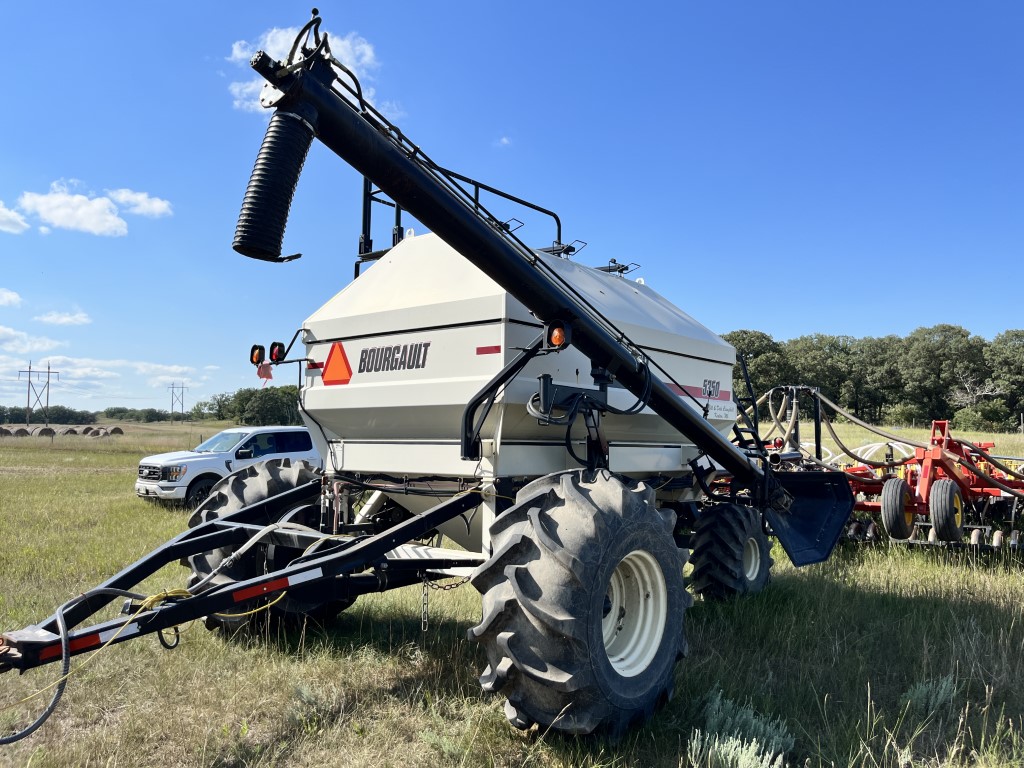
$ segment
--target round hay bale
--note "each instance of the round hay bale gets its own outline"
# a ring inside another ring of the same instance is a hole
[[[90,436],[95,438],[106,437],[109,435],[105,428],[99,427],[100,428],[95,428],[92,432]]]
[[[0,437],[8,437],[12,435],[11,430],[5,427],[0,426]]]
[[[57,433],[59,435],[76,435],[78,434],[77,430],[73,427],[64,427],[59,429]]]
[[[109,429],[109,435],[123,435],[124,433],[123,429],[118,426],[114,426]]]
[[[54,429],[50,427],[46,426],[37,427],[32,430],[32,435],[38,437],[53,437],[56,433]]]
[[[86,426],[81,430],[81,434],[84,435],[91,435],[95,430],[94,428],[90,426]]]
[[[30,436],[30,431],[23,427],[16,427],[11,433],[16,437],[23,437]]]

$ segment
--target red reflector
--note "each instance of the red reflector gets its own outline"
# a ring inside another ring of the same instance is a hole
[[[325,363],[322,363],[314,361],[310,361],[307,365],[307,369],[322,369],[325,367]]]
[[[476,348],[476,354],[478,355],[497,354],[501,352],[501,345],[495,345],[493,346],[484,346]]]
[[[91,634],[70,640],[70,649],[72,653],[100,645],[100,639],[99,634]],[[60,643],[42,649],[39,655],[40,661],[43,661],[60,657],[62,652]]]
[[[232,595],[233,599],[236,603],[249,599],[263,595],[269,592],[278,591],[288,587],[288,578],[280,578],[260,585],[236,591]]]

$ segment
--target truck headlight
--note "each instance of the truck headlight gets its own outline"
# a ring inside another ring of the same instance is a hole
[[[178,481],[184,477],[187,471],[187,465],[175,465],[177,466],[163,467],[161,474],[161,480]]]

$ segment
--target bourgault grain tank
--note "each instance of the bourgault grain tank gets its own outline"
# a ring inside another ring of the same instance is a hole
[[[253,615],[304,620],[333,618],[362,594],[465,577],[483,594],[480,623],[468,632],[486,656],[480,682],[485,690],[503,693],[510,723],[573,733],[618,733],[649,716],[671,694],[676,662],[686,651],[684,615],[690,601],[683,568],[693,551],[692,588],[707,598],[756,592],[768,581],[770,531],[798,566],[828,557],[850,513],[853,498],[841,472],[773,472],[751,424],[737,429],[732,378],[735,350],[642,282],[628,279],[614,262],[597,270],[572,260],[558,227],[553,245],[531,249],[482,205],[481,192],[523,202],[440,167],[364,100],[357,80],[334,58],[316,15],[301,32],[284,64],[260,51],[251,64],[267,81],[261,100],[274,111],[243,201],[233,247],[245,256],[279,262],[290,203],[310,144],[316,137],[364,176],[364,211],[358,277],[306,320],[288,345],[254,346],[251,359],[263,369],[295,362],[304,370],[299,407],[326,461],[323,474],[285,460],[256,465],[223,479],[192,515],[189,530],[40,623],[2,636],[0,668],[25,669],[147,634],[202,616],[212,628],[243,625]],[[192,570],[185,589],[149,598],[126,591],[162,566],[181,558]],[[371,250],[370,203],[387,197],[397,213],[392,248]],[[126,617],[84,626],[99,609],[127,594]],[[402,238],[401,210],[412,215],[431,232]]]

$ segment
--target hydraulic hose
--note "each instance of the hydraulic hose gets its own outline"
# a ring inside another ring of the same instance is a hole
[[[293,197],[306,157],[315,135],[315,130],[310,122],[295,112],[279,109],[271,118],[254,166],[243,200],[234,235],[233,248],[240,254],[257,259],[274,262],[290,261],[300,255],[282,257],[281,252],[284,234]]]
[[[828,405],[837,413],[843,416],[852,422],[880,436],[896,442],[900,442],[918,448],[929,448],[925,444],[913,441],[906,438],[896,436],[867,423],[859,419],[830,400],[819,392],[816,395],[820,401]]]
[[[61,641],[61,650],[62,660],[61,675],[56,684],[54,692],[48,705],[38,717],[27,727],[12,734],[0,737],[0,745],[6,745],[14,743],[31,735],[48,720],[56,708],[65,690],[70,672],[71,660],[70,644],[67,625],[64,616],[66,605],[61,607],[55,612]]]

